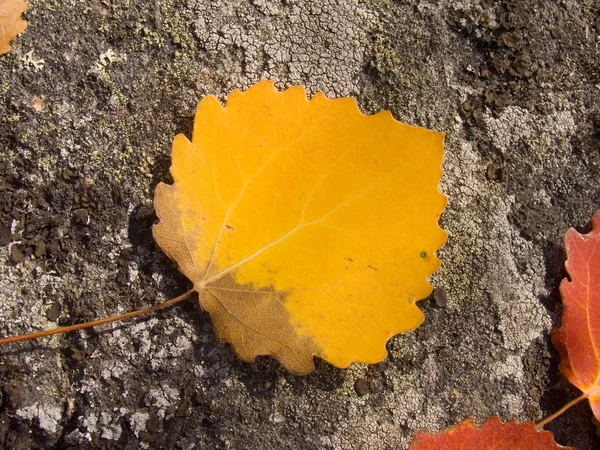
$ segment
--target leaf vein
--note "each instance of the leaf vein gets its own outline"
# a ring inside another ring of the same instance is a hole
[[[295,350],[284,342],[269,336],[265,333],[247,324],[241,319],[234,314],[217,295],[211,292],[207,288],[207,292],[216,299],[230,316],[236,320],[239,324],[243,326],[242,330],[248,329],[255,332],[256,334],[264,336],[264,337],[281,345],[288,349],[294,353],[295,353]]]
[[[254,253],[234,264],[228,268],[223,270],[215,276],[208,278],[204,277],[201,284],[207,285],[223,276],[254,258],[270,248],[286,239],[298,230],[308,226],[315,225],[320,223],[340,209],[351,203],[368,192],[377,184],[390,177],[399,168],[397,167],[384,177],[372,183],[351,198],[341,203],[330,211],[317,220],[311,222],[301,223],[276,240],[268,244]]]

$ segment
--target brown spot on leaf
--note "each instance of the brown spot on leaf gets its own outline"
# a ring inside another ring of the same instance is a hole
[[[221,341],[234,344],[234,349],[241,359],[250,362],[260,355],[272,355],[290,371],[300,374],[311,373],[314,369],[313,354],[317,353],[317,347],[309,336],[300,336],[291,322],[289,313],[283,305],[287,294],[283,292],[276,292],[271,289],[258,289],[250,285],[237,285],[232,273],[225,275],[200,292],[199,299],[201,305],[211,316],[217,338]]]

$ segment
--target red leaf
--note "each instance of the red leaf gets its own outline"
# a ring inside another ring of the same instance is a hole
[[[560,286],[564,307],[562,327],[552,333],[552,342],[559,352],[561,360],[560,369],[564,376],[588,398],[595,417],[600,421],[600,211],[598,211],[592,220],[592,231],[584,236],[571,228],[564,237],[567,256],[566,268],[571,280],[563,279]]]
[[[416,436],[411,445],[409,450],[492,450],[556,450],[575,449],[562,446],[555,442],[552,433],[545,431],[537,431],[534,422],[519,423],[515,422],[502,423],[498,417],[492,417],[484,424],[479,427],[475,426],[472,419],[467,419],[463,422],[438,434],[432,435],[425,431],[420,431]]]

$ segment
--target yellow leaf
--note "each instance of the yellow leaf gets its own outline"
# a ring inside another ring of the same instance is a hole
[[[438,190],[443,152],[443,134],[398,123],[387,110],[371,116],[361,114],[352,98],[330,99],[320,92],[309,101],[303,88],[297,85],[279,93],[270,81],[262,81],[244,92],[232,91],[225,108],[211,95],[201,101],[196,112],[192,141],[179,134],[173,142],[172,167],[174,185],[158,184],[155,195],[155,205],[160,221],[152,230],[156,241],[194,284],[202,306],[210,313],[218,339],[231,343],[241,359],[251,362],[258,355],[273,355],[290,371],[304,375],[314,369],[313,354],[341,368],[355,362],[377,363],[386,357],[385,343],[391,336],[417,327],[424,319],[415,302],[432,292],[426,278],[440,266],[434,253],[445,243],[446,233],[436,224],[447,200]]]
[[[0,55],[7,53],[11,50],[10,42],[13,38],[23,31],[28,23],[20,18],[22,13],[27,10],[27,6],[24,0],[0,0]]]

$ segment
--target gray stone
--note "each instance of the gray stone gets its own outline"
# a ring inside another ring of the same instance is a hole
[[[419,329],[390,339],[388,360],[375,366],[356,364],[343,371],[318,361],[316,373],[303,378],[286,373],[272,359],[260,358],[251,365],[238,360],[229,346],[216,342],[207,316],[193,301],[152,317],[3,347],[0,352],[0,376],[5,404],[0,412],[0,446],[7,448],[126,448],[335,449],[406,448],[419,428],[439,431],[470,416],[479,421],[496,414],[504,420],[539,420],[578,394],[557,371],[558,358],[549,341],[549,332],[561,321],[558,285],[564,274],[563,236],[570,226],[585,227],[600,204],[600,65],[597,2],[569,0],[559,2],[483,1],[302,0],[258,1],[161,0],[79,1],[28,0],[28,29],[13,42],[13,50],[0,58],[0,180],[12,189],[0,189],[0,220],[13,239],[0,248],[0,334],[5,336],[53,328],[46,311],[61,304],[60,324],[78,323],[151,305],[184,292],[189,285],[151,240],[152,199],[155,183],[168,179],[170,142],[178,132],[190,136],[195,106],[204,95],[213,94],[223,101],[230,91],[270,77],[279,88],[302,83],[311,95],[321,90],[331,96],[354,96],[365,114],[388,108],[402,122],[447,132],[444,174],[440,188],[450,199],[441,221],[450,238],[439,254],[442,264],[431,283],[446,290],[446,308],[435,308],[429,298],[419,303],[427,318]],[[600,447],[589,408],[580,404],[549,425],[559,443],[584,450]],[[369,395],[356,396],[355,382],[369,379]],[[34,254],[36,238],[48,243],[48,251]],[[24,256],[14,261],[13,247]],[[126,249],[127,265],[118,262]]]

